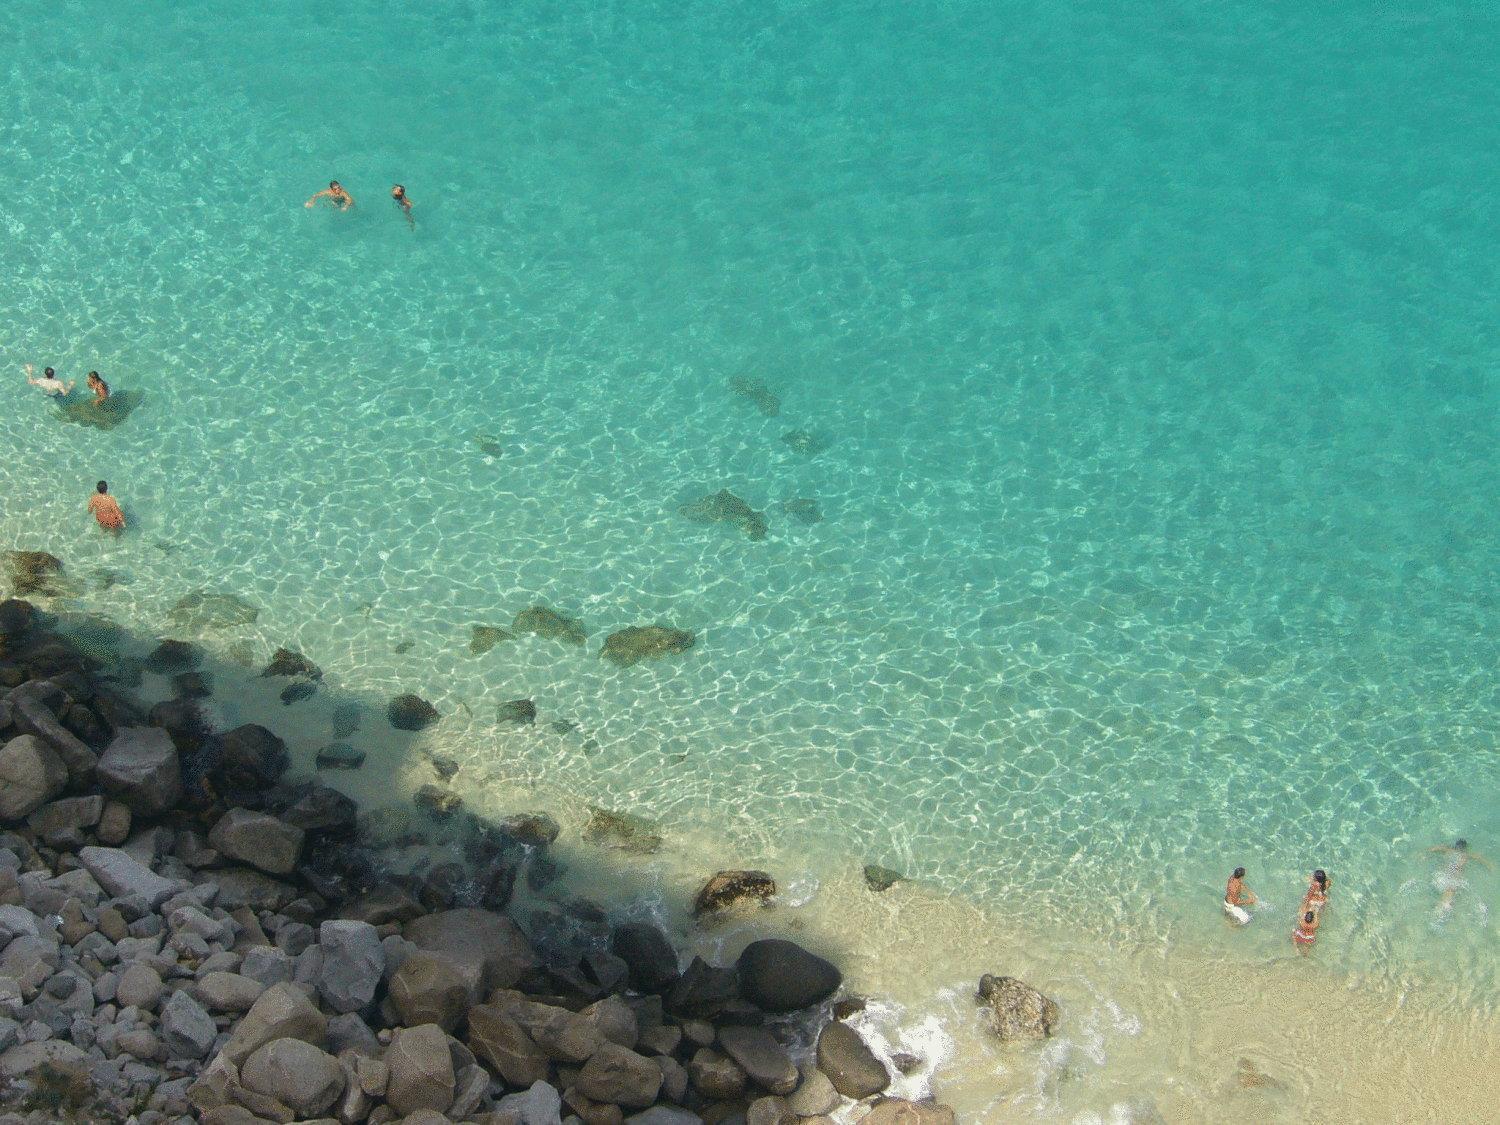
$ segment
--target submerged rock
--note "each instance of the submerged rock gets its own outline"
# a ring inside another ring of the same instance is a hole
[[[542,637],[559,639],[578,646],[586,644],[586,634],[579,620],[566,617],[542,605],[535,605],[517,614],[512,627],[519,632],[535,634]]]
[[[744,501],[726,489],[722,489],[718,492],[705,496],[695,502],[679,507],[679,514],[693,521],[706,524],[717,523],[728,523],[740,527],[751,540],[763,540],[767,533],[767,525],[763,513],[754,510]]]
[[[397,729],[409,731],[421,731],[438,721],[440,715],[432,705],[417,695],[410,693],[404,693],[393,698],[388,707],[388,718],[391,725]]]
[[[33,594],[54,596],[60,593],[58,582],[62,568],[61,560],[45,551],[28,551],[13,550],[5,552],[12,586],[16,594],[22,597]]]
[[[414,803],[419,807],[437,819],[445,819],[456,813],[463,804],[462,798],[444,786],[430,783],[421,786],[414,796]]]
[[[533,701],[525,699],[501,703],[497,710],[497,721],[501,724],[524,725],[530,725],[534,723],[536,716],[536,708]]]
[[[259,609],[236,595],[215,593],[200,589],[183,596],[168,611],[168,619],[174,624],[196,629],[221,629],[252,624],[258,619]]]
[[[178,697],[184,699],[200,699],[212,695],[212,678],[210,673],[199,671],[190,671],[177,674],[172,679],[174,690]]]
[[[314,695],[317,689],[316,683],[305,680],[300,680],[286,686],[279,694],[279,698],[284,707],[307,699]]]
[[[822,521],[824,517],[817,500],[809,498],[795,498],[783,502],[781,506],[783,511],[793,518],[806,525],[813,525]]]
[[[732,393],[749,401],[765,416],[774,417],[780,413],[780,399],[762,380],[740,376],[730,379],[728,386]]]
[[[317,753],[315,761],[316,770],[355,770],[363,766],[367,753],[345,743],[334,743],[323,747]]]
[[[582,831],[582,838],[587,842],[600,846],[608,846],[632,854],[651,854],[660,850],[663,841],[661,836],[650,822],[635,815],[614,812],[593,806]]]
[[[337,739],[346,738],[359,730],[361,721],[361,709],[358,703],[350,701],[337,704],[331,712],[330,719],[333,735]]]
[[[188,642],[164,638],[147,658],[144,665],[147,671],[160,674],[179,672],[195,668],[201,661],[202,655],[196,646]]]
[[[781,441],[796,452],[810,456],[815,455],[827,449],[832,444],[825,436],[803,429],[795,429],[782,435]]]
[[[640,627],[631,627],[611,633],[606,640],[600,655],[623,667],[630,667],[644,659],[658,659],[669,654],[685,652],[695,644],[695,635],[688,631],[656,625]]]
[[[514,635],[507,630],[494,626],[474,625],[469,650],[471,654],[476,656],[485,654],[501,642],[513,639]]]
[[[990,1009],[987,1013],[992,1031],[1003,1040],[1023,1038],[1040,1039],[1050,1037],[1060,1020],[1060,1011],[1057,1004],[1032,987],[1013,977],[985,974],[980,980],[976,998],[978,1003]]]
[[[471,437],[471,441],[487,456],[499,458],[504,455],[505,451],[501,438],[495,435],[478,433]]]
[[[279,677],[303,677],[313,680],[322,680],[323,671],[314,663],[301,654],[279,646],[275,651],[271,660],[260,673],[260,678]]]
[[[896,883],[905,879],[903,875],[891,869],[875,864],[866,864],[863,870],[864,879],[869,889],[878,893],[887,890]]]
[[[773,877],[764,871],[752,870],[724,870],[713,875],[700,890],[695,899],[693,910],[695,916],[720,911],[742,901],[753,900],[763,904],[776,894],[777,886]]]

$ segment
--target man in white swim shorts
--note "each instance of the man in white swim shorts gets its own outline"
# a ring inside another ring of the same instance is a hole
[[[1252,919],[1245,907],[1253,905],[1258,901],[1255,895],[1242,883],[1247,871],[1243,866],[1235,868],[1227,883],[1223,905],[1225,913],[1238,925],[1245,925]]]

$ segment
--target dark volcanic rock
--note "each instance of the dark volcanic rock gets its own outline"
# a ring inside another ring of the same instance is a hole
[[[737,960],[741,989],[746,998],[768,1012],[782,1013],[805,1008],[820,1003],[834,993],[842,982],[841,972],[828,961],[809,952],[793,942],[781,939],[766,939],[750,943]]]
[[[315,682],[306,680],[300,680],[290,684],[283,688],[278,697],[283,706],[289,706],[312,697],[317,692],[317,686]]]
[[[172,677],[173,688],[179,698],[186,699],[197,699],[206,698],[212,694],[212,679],[210,674],[202,671],[180,672]]]
[[[664,997],[664,1009],[676,1017],[689,1019],[707,1019],[717,1014],[729,1002],[739,996],[737,973],[732,969],[712,966],[696,955]]]
[[[429,783],[421,786],[414,796],[414,804],[438,819],[448,819],[463,806],[462,798],[445,787]]]
[[[688,631],[656,625],[641,627],[631,627],[611,633],[606,640],[600,655],[621,667],[629,667],[645,659],[658,659],[666,655],[684,652],[693,647],[695,640],[694,634]]]
[[[513,622],[513,628],[519,632],[535,634],[542,637],[559,639],[574,645],[583,645],[586,641],[586,634],[580,621],[566,617],[542,605],[536,605],[518,613]]]
[[[556,840],[561,830],[556,820],[546,813],[525,813],[505,818],[497,826],[500,833],[520,843],[533,847],[546,847]]]
[[[627,964],[631,986],[641,992],[658,993],[669,987],[678,978],[678,956],[668,937],[658,926],[648,923],[628,923],[615,928],[611,938],[611,950]]]
[[[0,602],[0,637],[7,637],[16,640],[23,638],[30,628],[35,613],[30,603],[20,599],[12,598]]]
[[[474,625],[469,648],[470,653],[477,656],[485,654],[499,643],[513,639],[514,635],[510,631],[494,626]]]
[[[317,770],[356,770],[362,766],[367,754],[345,743],[333,743],[322,748],[317,752],[315,763]]]
[[[695,916],[722,910],[742,901],[754,900],[763,904],[776,894],[777,887],[774,879],[767,872],[751,870],[731,870],[718,872],[707,881],[696,897],[693,909]]]
[[[732,393],[749,401],[765,416],[774,417],[780,413],[780,399],[762,380],[740,376],[729,379],[729,387]]]
[[[497,720],[500,724],[523,725],[531,725],[536,719],[536,708],[533,701],[526,699],[504,702],[498,706],[497,715]]]
[[[388,707],[388,718],[391,725],[398,729],[409,731],[420,731],[437,722],[440,717],[436,709],[428,702],[415,694],[407,693],[393,697]]]
[[[314,663],[301,654],[279,646],[275,651],[271,660],[260,673],[260,677],[301,677],[319,681],[323,675],[322,670]]]
[[[146,670],[160,674],[179,672],[194,668],[201,662],[202,653],[195,645],[184,641],[163,639],[144,662]]]
[[[826,1025],[820,1033],[817,1044],[817,1061],[819,1069],[828,1077],[837,1091],[844,1096],[857,1100],[883,1092],[890,1085],[890,1077],[884,1066],[854,1029],[844,1023],[835,1021]]]
[[[1001,1040],[1021,1038],[1039,1039],[1049,1037],[1060,1021],[1060,1010],[1054,1002],[1032,987],[1013,977],[985,974],[980,980],[976,1000],[987,1008],[991,1029]]]
[[[763,513],[754,510],[744,501],[726,489],[722,489],[718,492],[705,496],[694,502],[680,507],[679,514],[695,522],[707,524],[714,523],[729,523],[742,529],[752,541],[766,538],[767,526]]]
[[[290,759],[284,742],[267,728],[254,724],[245,724],[223,735],[221,747],[212,774],[221,789],[233,792],[244,790],[257,791],[270,787],[290,767]]]

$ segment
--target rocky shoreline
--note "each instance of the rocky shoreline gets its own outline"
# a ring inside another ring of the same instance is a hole
[[[887,1096],[894,1074],[843,1018],[861,1009],[835,965],[786,939],[755,940],[727,966],[682,956],[659,925],[613,919],[598,905],[565,893],[549,851],[560,829],[544,812],[489,823],[469,814],[443,786],[423,786],[408,817],[361,811],[350,798],[313,778],[293,776],[285,743],[262,725],[212,731],[195,699],[208,690],[187,643],[163,640],[147,664],[174,677],[179,697],[145,708],[24,600],[0,602],[0,1105],[12,1120],[386,1123],[733,1125],[826,1125],[835,1115],[876,1125],[942,1125],[956,1118],[947,1106]],[[978,996],[999,1036],[1046,1037],[1059,1017],[1055,1004],[1013,978],[985,977]],[[760,906],[776,889],[764,872],[718,872],[700,891],[694,911],[706,918]],[[281,652],[267,673],[312,677],[316,666]],[[358,768],[348,754],[319,758],[319,768]]]

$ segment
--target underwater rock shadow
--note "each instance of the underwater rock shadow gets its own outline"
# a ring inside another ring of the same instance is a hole
[[[143,405],[146,397],[143,391],[122,391],[113,393],[101,403],[91,398],[73,398],[60,404],[58,411],[59,419],[69,423],[90,426],[102,430],[112,430],[127,421],[131,415]]]

